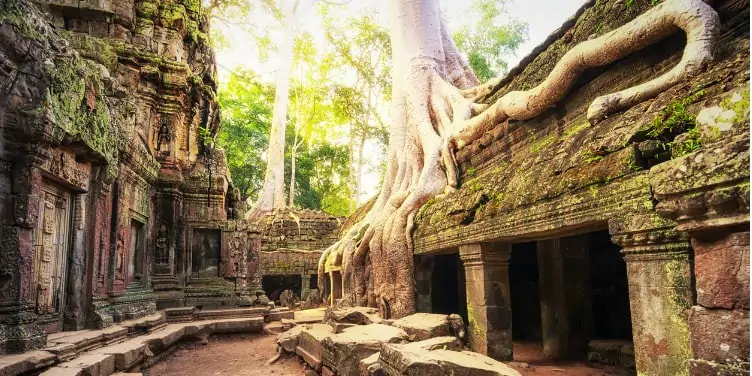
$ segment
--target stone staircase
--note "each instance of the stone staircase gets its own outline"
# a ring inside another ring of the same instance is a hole
[[[48,346],[43,349],[20,354],[0,356],[0,376],[12,376],[22,374],[89,376],[127,375],[129,371],[140,375],[140,369],[149,367],[171,352],[180,341],[205,341],[211,334],[242,333],[259,333],[263,331],[264,321],[291,317],[292,313],[285,308],[270,309],[266,308],[237,308],[218,310],[198,310],[192,307],[168,309],[143,318],[121,322],[106,329],[53,333],[48,336]]]

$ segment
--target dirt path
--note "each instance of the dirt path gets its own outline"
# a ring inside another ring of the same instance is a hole
[[[284,357],[273,365],[265,366],[266,362],[276,354],[276,337],[269,335],[247,334],[211,336],[208,344],[188,343],[181,345],[175,351],[160,362],[144,371],[144,375],[151,376],[183,375],[198,376],[300,376],[304,375],[304,366],[298,357],[292,356]]]
[[[270,335],[248,334],[210,336],[208,344],[190,343],[182,344],[170,355],[144,372],[145,376],[185,375],[196,376],[303,376],[306,368],[298,357],[290,355],[284,357],[274,364],[266,367],[265,363],[275,355],[276,347],[276,337]],[[542,359],[542,349],[537,345],[515,343],[515,362],[506,363],[524,376],[627,376],[634,373],[608,366],[601,367],[590,365],[584,362],[553,362]]]

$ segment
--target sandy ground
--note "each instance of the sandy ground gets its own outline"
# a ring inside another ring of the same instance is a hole
[[[276,354],[276,336],[256,334],[238,334],[236,335],[219,335],[209,337],[209,343],[205,345],[197,343],[186,343],[179,346],[175,351],[160,362],[144,371],[144,376],[166,376],[170,375],[211,376],[301,376],[305,374],[305,367],[300,359],[295,356],[284,357],[274,364],[269,366],[264,364]]]
[[[281,376],[305,376],[305,366],[297,356],[288,355],[269,367],[265,363],[276,354],[276,336],[255,334],[230,335],[210,336],[208,344],[186,343],[179,346],[175,351],[160,362],[143,372],[145,376],[183,375],[198,376],[264,376],[268,375]],[[532,375],[537,376],[551,375],[572,376],[627,376],[635,374],[614,367],[589,365],[585,362],[553,362],[543,358],[541,345],[535,343],[515,343],[515,361],[506,363],[524,376]]]

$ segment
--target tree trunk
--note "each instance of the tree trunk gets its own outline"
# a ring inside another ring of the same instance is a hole
[[[378,306],[383,317],[402,317],[414,312],[413,260],[411,234],[413,217],[420,206],[447,187],[448,179],[441,166],[447,161],[445,138],[451,134],[450,124],[433,124],[434,115],[431,103],[436,101],[436,106],[443,106],[453,99],[441,95],[459,95],[459,91],[442,82],[450,82],[460,88],[468,88],[479,83],[467,64],[459,55],[443,20],[437,0],[391,0],[391,36],[393,52],[392,95],[392,117],[385,179],[380,193],[371,211],[337,243],[325,251],[319,264],[319,277],[322,284],[324,267],[333,260],[341,260],[346,304]],[[454,117],[468,117],[458,111]],[[447,169],[453,174],[453,166]]]
[[[280,50],[280,64],[275,76],[275,98],[267,158],[267,164],[263,186],[256,202],[246,214],[246,219],[251,220],[258,218],[262,215],[276,209],[285,207],[284,166],[284,155],[287,109],[289,101],[289,92],[295,28],[295,20],[294,7],[285,15],[284,33],[283,40]]]

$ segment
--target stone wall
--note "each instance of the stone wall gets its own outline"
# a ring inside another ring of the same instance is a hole
[[[100,327],[153,312],[157,305],[186,305],[186,266],[190,267],[192,228],[219,229],[222,269],[210,288],[193,286],[193,293],[239,285],[249,293],[259,282],[259,256],[251,251],[248,228],[226,220],[239,217],[237,192],[233,189],[223,153],[202,142],[201,129],[214,136],[219,129],[219,113],[215,99],[215,70],[213,54],[207,43],[207,23],[198,0],[53,1],[1,0],[0,5],[0,219],[0,353],[25,351],[45,345],[45,332]]]
[[[342,220],[336,217],[320,211],[304,209],[293,211],[289,210],[279,211],[265,216],[255,223],[255,227],[260,235],[262,251],[271,251],[279,249],[314,250],[321,251],[336,242]]]

